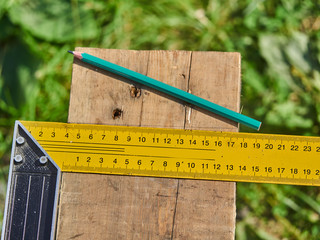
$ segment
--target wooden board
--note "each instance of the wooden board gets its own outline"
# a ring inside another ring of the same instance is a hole
[[[56,239],[197,239],[234,239],[235,221],[235,183],[222,182],[168,179],[141,177],[117,176],[70,173],[63,173],[60,195],[60,202],[57,225]],[[69,115],[69,122],[78,123],[92,123],[118,125],[218,130],[225,131],[237,131],[237,124],[226,120],[204,111],[199,111],[189,107],[178,101],[156,91],[142,87],[140,97],[133,97],[133,82],[74,60]],[[77,48],[76,50],[89,53],[146,75],[197,95],[239,112],[240,92],[240,55],[236,53],[175,51],[144,51]],[[119,109],[115,117],[115,109]]]

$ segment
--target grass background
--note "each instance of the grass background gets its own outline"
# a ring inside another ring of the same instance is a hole
[[[267,1],[259,0],[153,0],[125,0],[119,1],[85,0],[0,0],[0,227],[2,221],[13,127],[15,119],[54,121],[66,122],[71,77],[72,57],[65,51],[73,49],[77,46],[144,50],[148,49],[214,51],[236,51],[242,54],[242,99],[243,113],[263,122],[261,133],[280,133],[318,136],[320,131],[320,6],[318,0],[271,0]],[[320,239],[320,188],[282,185],[237,183],[237,218],[236,239]],[[242,126],[241,131],[252,131]]]

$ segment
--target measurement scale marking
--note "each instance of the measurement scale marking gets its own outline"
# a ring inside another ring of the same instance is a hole
[[[156,148],[162,148],[175,149],[182,150],[180,149],[189,150],[193,150],[210,151],[216,151],[216,149],[204,148],[179,147],[171,146],[163,146],[151,145],[147,145],[127,144],[117,143],[119,144],[105,143],[93,142],[85,142],[71,141],[67,141],[49,140],[40,140],[36,139],[39,143],[44,142],[51,142],[55,143],[57,142],[61,142],[69,144],[81,144],[100,145],[111,145],[122,146],[137,147]],[[44,145],[43,143],[42,145]]]
[[[135,127],[53,123],[29,122],[23,122],[38,140],[57,161],[69,165],[68,169],[63,167],[63,171],[98,173],[105,173],[143,176],[170,177],[216,180],[277,183],[307,185],[320,185],[320,165],[316,163],[320,156],[320,138],[314,137],[290,136],[283,135],[217,132],[198,130],[170,129]]]
[[[76,154],[84,153],[89,154],[95,154],[117,156],[130,156],[139,157],[156,158],[173,158],[175,157],[163,156],[158,156],[142,155],[126,154],[109,153],[104,153],[88,152],[74,152],[68,151],[70,152],[62,151],[58,151],[52,150],[54,151],[48,150],[44,148],[48,153],[53,152],[67,153]]]
[[[93,170],[97,170],[97,173],[114,174],[126,176],[131,175],[140,176],[144,176],[166,178],[175,178],[194,179],[198,179],[201,177],[202,180],[213,180],[213,179],[226,181],[249,182],[241,178],[244,176],[237,174],[225,175],[216,173],[182,172],[153,169],[147,170],[112,168],[102,168],[96,169],[93,167],[89,167],[79,166],[76,171],[73,167],[72,173],[77,171],[87,173],[86,169],[91,168],[93,172]],[[294,181],[290,178],[284,178],[274,177],[271,179],[266,178],[268,177],[260,176],[254,177],[254,182],[259,183],[264,183],[268,180],[268,183],[281,184],[286,184],[305,185],[307,184],[313,186],[319,186],[319,179],[310,179],[307,181],[299,181],[302,179],[294,179]],[[168,174],[163,175],[162,171],[164,171]],[[69,167],[65,165],[66,169]]]
[[[176,157],[165,156],[149,155],[147,155],[124,154],[112,153],[107,153],[89,152],[81,152],[65,151],[49,150],[51,149],[44,148],[48,153],[53,152],[63,153],[78,154],[82,153],[91,154],[103,155],[120,156],[128,156],[137,157],[154,158],[165,158],[172,159]],[[184,159],[201,160],[215,161],[215,159],[211,159],[197,158],[185,158],[184,156]]]
[[[49,140],[45,140],[37,139],[37,137],[36,136],[37,141],[41,143],[42,142],[51,142],[55,143],[57,142],[61,142],[69,144],[75,144],[79,143],[80,144],[101,145],[109,145],[137,147],[158,148],[180,149],[193,150],[217,151],[216,149],[206,148],[199,148],[183,147],[179,145],[177,146],[167,146],[147,145],[143,145],[146,143],[141,143],[141,145],[131,144],[113,143],[85,142],[69,141]],[[262,144],[264,144],[260,142],[262,141],[268,140],[268,143],[270,143],[270,139],[263,137],[257,136],[259,137],[248,136],[247,139],[246,139],[241,142],[245,143],[246,140],[249,141],[253,141],[253,139],[257,143]],[[320,141],[315,141],[315,139],[311,139],[314,141],[304,141],[302,140],[298,141],[296,140],[294,144],[288,144],[292,146],[295,145],[303,145],[308,146],[313,143],[317,143]],[[316,145],[317,152],[320,152],[320,143],[317,147]],[[276,141],[280,141],[277,139],[271,139],[273,145]],[[277,137],[282,138],[280,137],[287,138],[282,135],[276,136],[278,135],[274,135],[272,136]],[[288,150],[289,145],[282,144],[282,145],[287,147],[286,150]],[[284,141],[288,142],[293,141],[290,139]],[[296,137],[298,136],[289,136],[289,138]],[[239,138],[233,141],[238,142]],[[217,137],[214,135],[210,136],[213,137]],[[261,145],[261,149],[263,149],[263,147]],[[303,137],[306,138],[311,138],[309,137]],[[258,148],[255,149],[259,149],[260,147]],[[283,139],[280,140],[283,141]],[[229,133],[232,134],[234,133]],[[238,133],[241,134],[243,133]]]

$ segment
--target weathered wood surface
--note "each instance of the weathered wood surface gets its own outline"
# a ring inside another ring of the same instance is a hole
[[[63,173],[62,179],[56,239],[185,239],[233,239],[235,227],[235,183],[211,181],[202,181],[103,175],[91,174]],[[142,87],[141,97],[132,97],[132,82],[75,60],[73,70],[69,115],[69,122],[78,123],[95,123],[99,124],[198,129],[226,131],[237,131],[237,124],[208,113],[190,108],[173,99],[158,92]],[[143,51],[78,48],[76,50],[89,53],[182,89],[239,112],[240,94],[240,57],[238,53],[172,51]],[[119,109],[123,112],[119,118],[113,118],[114,109]]]

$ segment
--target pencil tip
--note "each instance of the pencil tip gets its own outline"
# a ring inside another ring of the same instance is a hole
[[[75,52],[71,51],[67,51],[72,54]]]

